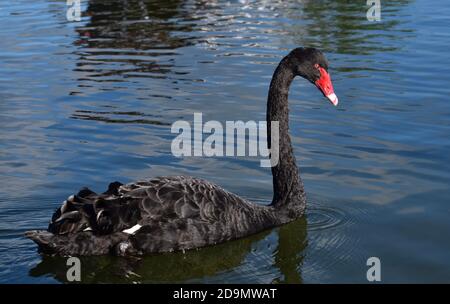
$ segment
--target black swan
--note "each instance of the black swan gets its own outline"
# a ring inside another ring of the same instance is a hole
[[[328,62],[319,50],[312,48],[296,48],[281,60],[273,75],[268,95],[267,110],[268,140],[270,146],[270,122],[279,121],[279,160],[277,165],[271,168],[273,177],[273,199],[270,205],[254,204],[207,181],[193,177],[181,176],[160,177],[123,185],[118,182],[111,183],[105,193],[97,194],[86,188],[81,189],[77,194],[69,197],[53,215],[47,231],[29,231],[24,234],[37,243],[41,252],[49,254],[66,255],[101,255],[110,254],[123,256],[187,250],[215,244],[247,236],[263,230],[290,222],[302,216],[307,205],[303,184],[300,178],[288,130],[288,93],[291,82],[298,75],[308,80],[317,86],[333,105],[339,104],[328,73]]]

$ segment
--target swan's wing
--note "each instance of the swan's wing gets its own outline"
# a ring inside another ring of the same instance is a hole
[[[206,222],[214,222],[223,220],[227,213],[233,209],[245,208],[248,204],[248,202],[234,194],[229,192],[214,184],[204,180],[191,177],[181,176],[172,176],[170,177],[162,177],[130,184],[124,185],[119,188],[119,194],[124,198],[134,201],[139,201],[139,207],[143,221],[169,221],[172,219],[191,219],[200,220]]]
[[[169,177],[160,177],[123,185],[116,182],[111,184],[106,192],[102,194],[97,194],[86,188],[81,190],[78,194],[68,198],[54,214],[48,230],[55,234],[69,234],[84,231],[91,231],[96,234],[108,234],[125,230],[138,224],[142,225],[169,222],[179,219],[189,219],[204,223],[226,222],[230,216],[239,215],[245,209],[249,209],[249,203],[243,199],[227,191],[216,185],[201,179],[183,176],[173,176]]]

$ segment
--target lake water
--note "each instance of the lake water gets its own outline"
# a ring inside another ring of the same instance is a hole
[[[382,282],[450,282],[450,123],[449,77],[450,6],[440,1],[382,1],[381,22],[368,22],[366,1],[110,1],[82,0],[83,17],[79,23],[66,21],[66,1],[21,0],[0,4],[0,283],[52,283],[65,281],[66,259],[39,255],[33,242],[23,237],[24,230],[45,229],[52,213],[66,197],[85,185],[102,192],[112,180],[127,182],[146,177],[183,174],[206,178],[233,192],[260,203],[271,202],[271,170],[259,167],[259,157],[175,158],[169,150],[175,134],[170,133],[170,125],[179,119],[193,121],[193,112],[203,112],[203,120],[264,120],[268,86],[274,69],[281,58],[296,46],[314,46],[324,51],[329,59],[335,90],[340,99],[339,108],[332,107],[314,87],[302,79],[295,80],[290,92],[291,126],[294,149],[308,196],[308,209],[305,217],[291,224],[247,238],[213,247],[182,253],[149,256],[139,260],[108,257],[82,258],[82,282],[212,282],[295,283],[366,282],[367,258],[374,256],[381,260]]]

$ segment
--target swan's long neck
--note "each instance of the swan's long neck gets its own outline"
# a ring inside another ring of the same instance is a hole
[[[270,86],[267,105],[268,146],[271,146],[271,121],[279,121],[279,160],[277,165],[272,167],[273,183],[273,189],[274,193],[272,205],[281,211],[286,212],[288,217],[296,217],[305,210],[306,201],[303,184],[300,177],[289,134],[289,117],[288,98],[289,88],[295,75],[289,63],[289,58],[285,57],[280,63],[275,71]]]

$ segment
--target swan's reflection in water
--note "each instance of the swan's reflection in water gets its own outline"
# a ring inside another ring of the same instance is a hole
[[[202,249],[176,253],[153,255],[142,258],[90,257],[81,257],[81,283],[136,283],[202,282],[205,278],[209,281],[217,279],[223,282],[237,282],[241,281],[260,283],[302,283],[301,267],[307,242],[306,218],[302,218],[287,225],[260,233],[249,237]],[[50,276],[61,282],[67,282],[66,275],[66,258],[60,257],[42,256],[42,261],[29,271],[32,277]]]

